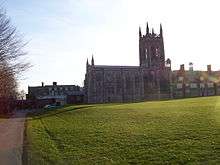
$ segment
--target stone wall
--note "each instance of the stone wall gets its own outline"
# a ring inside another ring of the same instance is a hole
[[[138,67],[130,68],[111,67],[104,68],[106,67],[92,67],[87,74],[87,84],[88,102],[91,103],[97,103],[118,102],[128,102],[139,101],[141,98],[141,86],[139,78],[139,72]]]
[[[89,103],[98,103],[121,102],[136,102],[146,100],[153,100],[157,99],[170,97],[167,76],[168,76],[167,71],[163,72],[156,70],[155,71],[140,67],[136,66],[90,66],[87,70],[85,82],[85,86],[86,94],[85,99]],[[165,85],[166,90],[161,91],[161,84]]]

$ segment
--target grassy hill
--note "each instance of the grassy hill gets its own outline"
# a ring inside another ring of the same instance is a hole
[[[27,151],[29,164],[147,164],[184,164],[188,163],[197,164],[220,164],[220,97],[207,97],[205,98],[199,98],[165,101],[160,101],[126,104],[85,105],[79,106],[71,106],[46,112],[30,117],[27,122],[27,136],[28,142]]]

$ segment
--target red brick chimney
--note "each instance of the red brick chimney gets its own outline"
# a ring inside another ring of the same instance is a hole
[[[180,71],[185,71],[185,68],[183,63],[181,66],[180,64]]]

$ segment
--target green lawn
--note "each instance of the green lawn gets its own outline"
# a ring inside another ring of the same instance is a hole
[[[85,105],[81,106],[71,106],[43,113],[40,115],[29,117],[27,125],[27,134],[28,144],[27,148],[28,164],[129,164],[220,164],[220,97],[207,97],[205,98],[198,98],[167,101],[161,101],[126,104]]]

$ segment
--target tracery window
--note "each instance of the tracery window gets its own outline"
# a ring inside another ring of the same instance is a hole
[[[145,52],[145,57],[147,61],[148,58],[148,51],[146,47]]]
[[[155,56],[155,52],[156,54],[155,49],[152,45],[151,49],[151,53],[154,57]]]
[[[160,53],[160,52],[159,48],[156,48],[156,56],[159,57]]]

